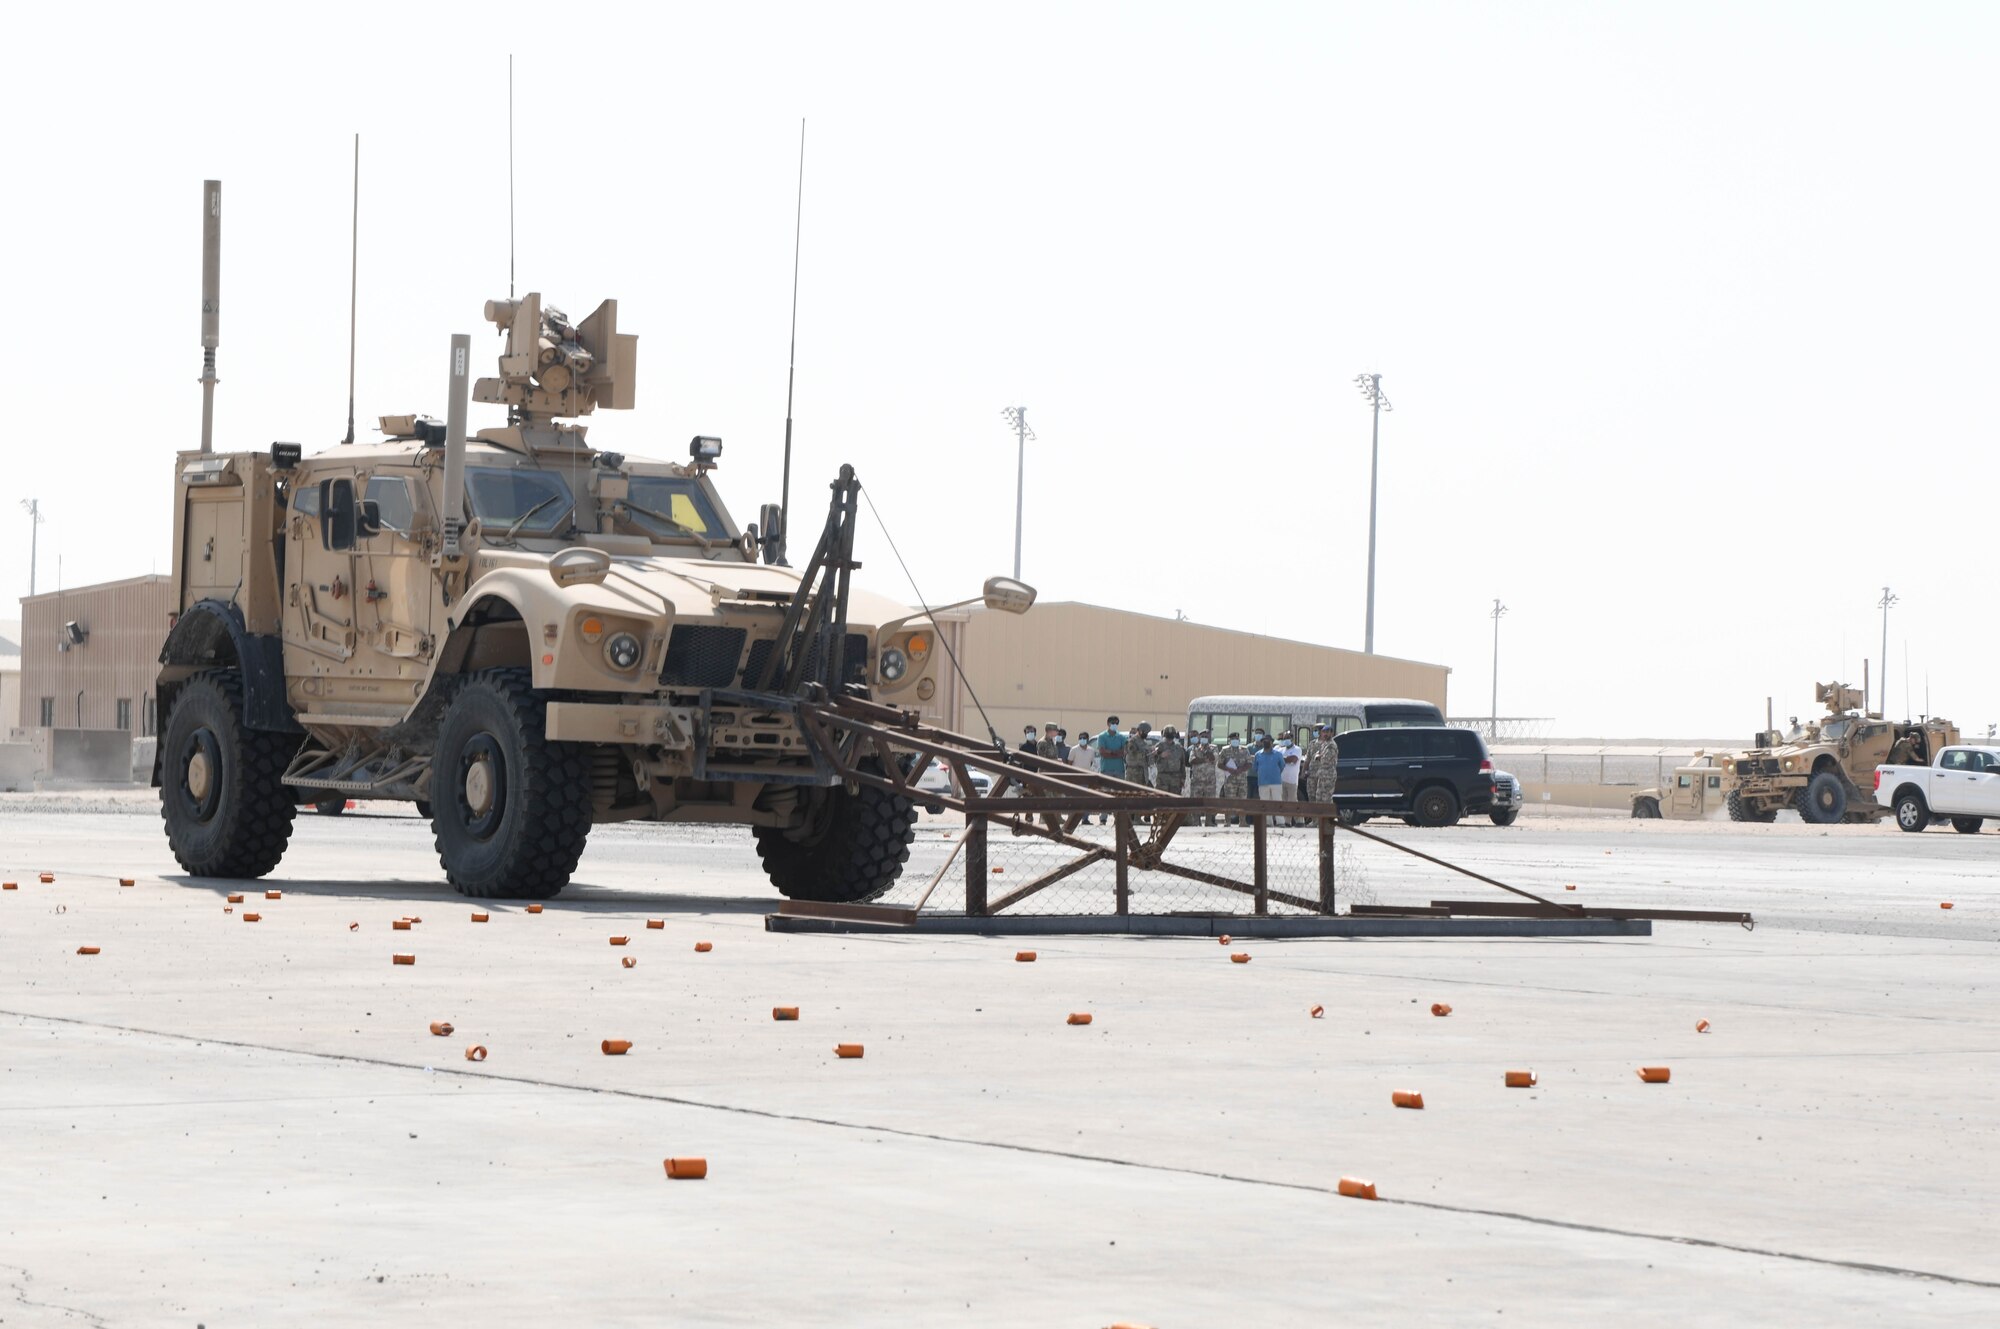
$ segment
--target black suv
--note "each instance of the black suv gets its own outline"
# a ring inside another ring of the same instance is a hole
[[[1483,736],[1468,729],[1399,727],[1350,731],[1338,736],[1340,756],[1336,799],[1344,822],[1357,825],[1372,816],[1395,815],[1413,825],[1451,826],[1464,815],[1490,814],[1495,796],[1495,773]]]

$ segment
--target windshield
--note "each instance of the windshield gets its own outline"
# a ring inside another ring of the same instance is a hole
[[[573,504],[568,487],[559,474],[528,469],[475,467],[467,469],[467,491],[475,517],[481,522],[489,536],[503,534],[520,521],[519,535],[535,536],[552,534],[567,523]]]
[[[668,539],[683,538],[690,534],[727,540],[728,534],[708,497],[696,480],[687,477],[634,475],[630,477],[629,500],[626,507],[631,522],[655,538]]]
[[[1820,737],[1822,741],[1837,741],[1845,736],[1852,726],[1853,721],[1844,718],[1825,721],[1821,728]]]

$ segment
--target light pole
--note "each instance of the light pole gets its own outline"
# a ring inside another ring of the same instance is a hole
[[[1380,373],[1365,373],[1356,376],[1354,381],[1373,408],[1373,422],[1371,434],[1371,461],[1366,625],[1364,651],[1373,655],[1375,609],[1377,497],[1377,480],[1379,465],[1379,421],[1381,413],[1394,409],[1380,388]]]
[[[29,515],[31,530],[30,596],[36,594],[36,570],[38,543],[38,527],[45,520],[40,512],[38,499],[22,499],[19,504]]]
[[[1490,616],[1493,621],[1493,658],[1490,724],[1492,740],[1497,743],[1498,710],[1497,705],[1497,685],[1499,626],[1500,619],[1509,611],[1499,599],[1495,598]]]
[[[1888,612],[1891,607],[1899,602],[1899,598],[1893,594],[1888,586],[1883,586],[1883,596],[1878,603],[1883,612],[1882,652],[1880,673],[1880,713],[1885,716],[1888,714],[1887,701],[1887,658]]]
[[[1013,578],[1020,580],[1022,573],[1022,538],[1025,472],[1025,443],[1037,437],[1025,420],[1026,406],[1004,408],[1002,414],[1017,435],[1017,503]]]

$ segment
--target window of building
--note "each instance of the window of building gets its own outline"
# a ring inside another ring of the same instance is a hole
[[[148,696],[144,699],[143,708],[143,737],[154,737],[157,722],[156,705],[156,697]]]
[[[55,702],[53,697],[42,697],[40,701],[40,713],[39,726],[46,728],[54,727],[55,722]]]
[[[131,699],[121,698],[116,700],[115,711],[115,721],[114,728],[127,732],[131,732]]]

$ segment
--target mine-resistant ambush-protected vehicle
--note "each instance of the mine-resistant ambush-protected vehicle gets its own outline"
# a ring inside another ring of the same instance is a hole
[[[1788,732],[1770,731],[1760,735],[1757,747],[1736,755],[1730,763],[1734,786],[1725,799],[1732,820],[1772,822],[1781,809],[1795,808],[1805,822],[1817,824],[1875,821],[1889,811],[1874,798],[1874,771],[1888,762],[1928,762],[1930,755],[1959,741],[1959,730],[1948,720],[1931,719],[1910,723],[1887,722],[1880,714],[1864,712],[1863,691],[1842,683],[1817,684],[1816,695],[1828,714],[1804,726],[1794,723]]]
[[[506,423],[465,436],[469,338],[452,338],[448,420],[385,416],[382,441],[304,456],[294,443],[259,452],[181,452],[176,465],[173,573],[179,608],[162,652],[158,691],[164,722],[155,771],[168,839],[178,863],[197,876],[252,878],[271,872],[285,851],[297,804],[335,796],[407,800],[428,816],[448,881],[471,897],[548,897],[569,881],[593,824],[640,819],[748,825],[770,880],[788,897],[818,901],[867,901],[890,886],[907,856],[916,813],[909,796],[838,777],[799,722],[798,699],[842,693],[915,709],[935,695],[940,661],[933,621],[849,585],[852,524],[859,482],[843,467],[820,546],[805,568],[782,567],[776,508],[765,510],[765,532],[737,527],[711,480],[721,444],[698,437],[684,465],[595,450],[574,418],[633,405],[637,337],[618,330],[615,300],[575,324],[534,294],[485,305],[502,338],[498,376],[480,379],[469,396],[506,409]],[[1034,600],[1030,588],[996,577],[983,598],[989,607],[1018,613]],[[213,366],[214,263],[206,275],[204,337]]]

